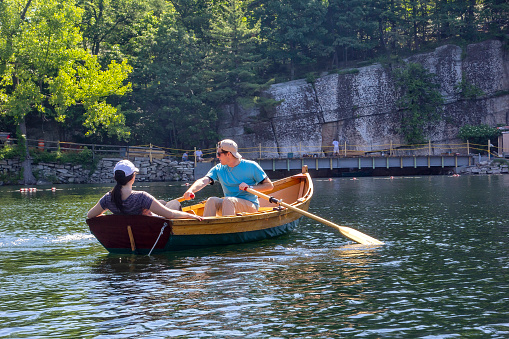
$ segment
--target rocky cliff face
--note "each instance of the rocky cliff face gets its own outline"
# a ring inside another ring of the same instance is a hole
[[[378,64],[360,68],[349,74],[332,74],[321,77],[312,84],[302,80],[272,85],[266,95],[283,102],[271,113],[262,115],[256,110],[246,110],[236,125],[226,122],[221,127],[220,134],[237,141],[240,148],[261,148],[265,157],[284,156],[289,152],[310,153],[330,152],[333,138],[337,139],[341,144],[356,145],[357,149],[366,151],[388,149],[391,142],[394,147],[404,142],[399,134],[400,119],[396,106],[398,95],[389,69]],[[468,46],[464,51],[459,46],[448,45],[437,48],[434,52],[412,56],[407,61],[421,64],[429,71],[436,74],[441,86],[440,90],[445,100],[443,119],[427,129],[427,136],[433,144],[433,152],[455,151],[455,144],[460,142],[456,137],[460,126],[467,124],[509,124],[509,51],[500,41],[492,40]],[[484,96],[467,100],[461,98],[458,88],[463,76],[469,83],[484,91]],[[256,152],[245,154],[250,159],[260,155]]]

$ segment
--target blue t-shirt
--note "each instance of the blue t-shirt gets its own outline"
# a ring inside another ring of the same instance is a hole
[[[226,165],[217,164],[207,173],[206,177],[208,177],[215,181],[219,181],[221,183],[223,191],[225,197],[235,197],[247,200],[253,202],[258,209],[259,206],[258,197],[245,191],[241,191],[239,188],[240,183],[244,182],[250,186],[255,185],[263,181],[267,176],[259,164],[253,161],[241,159],[239,164],[232,168]]]

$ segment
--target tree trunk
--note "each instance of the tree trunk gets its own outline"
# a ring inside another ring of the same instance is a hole
[[[386,50],[386,46],[385,42],[384,35],[383,23],[381,19],[380,19],[378,23],[378,26],[380,38],[379,37],[380,43],[380,47],[383,52],[387,51]]]
[[[331,67],[332,69],[336,68],[339,69],[339,65],[337,49],[338,48],[334,48],[333,59],[332,57]]]
[[[290,80],[292,80],[293,81],[295,77],[295,70],[294,61],[293,57],[291,57],[290,62]]]
[[[23,118],[19,124],[21,133],[24,136],[25,140],[25,159],[22,164],[23,170],[23,179],[22,183],[25,185],[31,185],[36,184],[36,180],[33,174],[31,164],[31,159],[26,138],[26,122],[24,116]]]

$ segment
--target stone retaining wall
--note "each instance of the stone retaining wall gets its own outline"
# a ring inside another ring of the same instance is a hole
[[[483,161],[475,165],[463,168],[460,171],[461,174],[509,174],[509,166],[506,162],[490,161]]]
[[[22,165],[20,160],[18,159],[10,159],[6,160],[0,160],[0,186],[4,184],[4,183],[1,178],[8,177],[16,177],[22,170]]]
[[[112,173],[115,163],[123,159],[119,158],[103,158],[98,163],[96,169],[92,171],[86,168],[82,165],[78,165],[51,163],[40,163],[32,166],[34,174],[38,180],[38,184],[63,183],[114,183],[113,173]],[[137,181],[155,182],[156,181],[190,181],[194,180],[194,173],[193,162],[180,162],[169,159],[154,159],[151,163],[148,158],[136,158],[133,162],[140,170],[136,178]],[[18,159],[0,160],[0,174],[7,176],[14,177],[22,171],[21,161]]]
[[[377,151],[389,148],[390,144],[407,145],[404,136],[401,132],[401,112],[398,108],[398,101],[402,93],[395,82],[391,67],[387,64],[376,64],[354,69],[352,73],[325,74],[311,83],[303,79],[271,85],[264,95],[282,102],[271,110],[262,112],[257,107],[244,107],[236,117],[233,106],[228,106],[225,114],[234,118],[222,120],[218,132],[222,137],[233,139],[242,149],[252,149],[251,153],[242,152],[243,156],[258,157],[258,148],[263,149],[262,157],[278,157],[303,150],[307,153],[331,152],[333,139],[365,151]],[[458,137],[459,128],[467,124],[474,125],[485,124],[492,126],[509,125],[509,62],[508,43],[497,40],[491,40],[469,45],[465,48],[453,45],[441,46],[430,52],[415,55],[404,61],[421,64],[428,72],[436,74],[436,81],[440,86],[439,90],[445,101],[441,113],[441,119],[427,125],[423,130],[425,138],[431,141],[433,154],[465,152]],[[467,99],[462,95],[461,86],[463,81],[485,93],[474,99]]]

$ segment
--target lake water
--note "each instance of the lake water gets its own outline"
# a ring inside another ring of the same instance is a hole
[[[104,185],[78,185],[58,186],[56,192],[39,188],[36,193],[20,193],[16,187],[0,187],[0,338],[339,338],[509,338],[509,175],[494,176],[362,178],[356,180],[341,178],[314,180],[316,192],[309,211],[341,225],[350,226],[385,242],[385,246],[370,248],[353,244],[333,229],[304,217],[295,232],[279,238],[249,244],[149,256],[111,255],[91,235],[85,222],[86,211],[110,188]],[[143,189],[162,199],[181,196],[185,189],[180,183],[139,184],[137,189]],[[210,187],[199,193],[198,199],[217,193]]]

